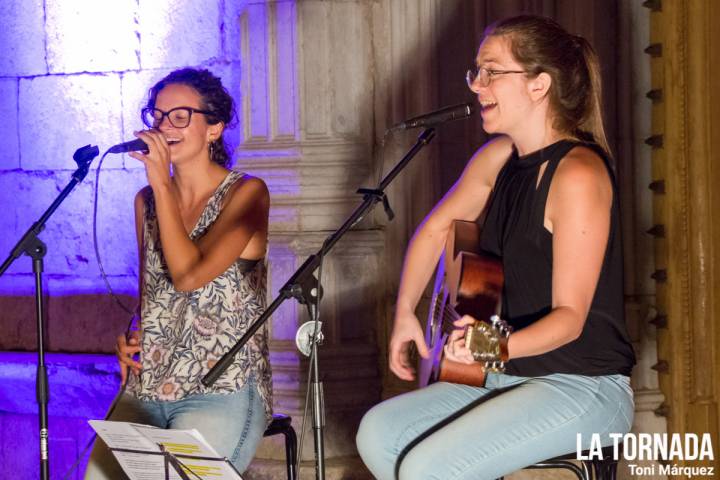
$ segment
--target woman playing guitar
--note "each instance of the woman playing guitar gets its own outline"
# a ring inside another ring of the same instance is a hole
[[[390,348],[390,368],[400,379],[413,380],[415,375],[408,358],[409,345],[414,344],[423,358],[430,355],[414,311],[444,247],[454,219],[474,221],[486,210],[481,239],[481,248],[502,259],[504,278],[501,316],[514,330],[507,339],[506,373],[488,372],[483,387],[442,381],[384,402],[371,409],[362,421],[356,441],[365,464],[378,479],[494,479],[528,465],[576,450],[577,433],[588,441],[595,433],[610,445],[609,433],[627,433],[632,425],[633,397],[628,379],[635,359],[626,331],[623,314],[622,260],[618,198],[601,119],[599,66],[594,51],[585,39],[570,34],[552,20],[534,16],[520,16],[501,21],[488,27],[475,60],[475,68],[468,72],[468,86],[477,96],[486,133],[499,134],[480,149],[469,162],[460,179],[418,228],[406,252]],[[460,328],[452,334],[444,355],[451,361],[470,364],[475,360],[464,344]],[[454,323],[457,328],[475,322],[467,314]]]

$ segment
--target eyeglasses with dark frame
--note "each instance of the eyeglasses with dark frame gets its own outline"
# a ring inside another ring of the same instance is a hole
[[[162,123],[166,116],[171,125],[176,128],[186,128],[190,123],[193,113],[197,113],[207,115],[214,115],[213,112],[197,109],[190,107],[176,107],[166,112],[156,108],[146,107],[141,110],[141,115],[143,123],[150,128],[158,128]]]
[[[520,73],[527,73],[526,71],[510,70],[502,70],[488,69],[484,67],[479,67],[475,70],[471,69],[466,72],[466,81],[469,89],[473,91],[473,85],[477,79],[481,87],[487,87],[491,82],[494,76],[500,75]]]

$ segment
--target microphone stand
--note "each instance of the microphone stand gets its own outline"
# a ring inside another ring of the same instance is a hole
[[[309,257],[280,289],[278,297],[273,301],[242,337],[217,363],[202,379],[203,386],[210,387],[233,362],[234,357],[247,342],[287,298],[295,298],[301,303],[307,305],[311,319],[317,320],[318,310],[312,303],[320,297],[321,288],[314,274],[322,259],[345,233],[363,218],[366,213],[379,202],[383,203],[384,209],[390,220],[394,217],[384,190],[417,153],[435,137],[434,128],[426,128],[419,136],[415,144],[393,169],[386,175],[375,189],[359,188],[358,193],[363,194],[363,201],[339,229],[327,237],[319,251]],[[316,330],[312,344],[311,374],[313,379],[313,421],[316,461],[316,479],[324,480],[324,446],[323,441],[324,405],[322,401],[322,385],[319,381],[317,341],[322,335]]]
[[[100,153],[97,146],[87,145],[76,150],[73,156],[79,168],[72,174],[72,179],[50,206],[22,237],[15,246],[8,257],[0,267],[0,277],[6,271],[13,262],[24,253],[32,258],[35,277],[35,295],[37,326],[38,363],[36,378],[36,396],[39,409],[40,465],[41,480],[49,480],[49,448],[47,404],[49,400],[49,388],[44,356],[44,350],[42,274],[44,268],[43,259],[47,251],[47,246],[37,237],[45,227],[45,223],[78,183],[82,181],[89,171],[89,166],[93,159]]]

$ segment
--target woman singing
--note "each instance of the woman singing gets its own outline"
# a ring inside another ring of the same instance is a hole
[[[231,366],[211,387],[202,386],[201,379],[226,351],[230,349],[265,308],[266,294],[265,256],[267,245],[269,205],[269,192],[261,179],[226,169],[229,158],[223,139],[224,128],[234,119],[234,102],[218,78],[208,71],[186,68],[171,73],[151,88],[147,106],[141,114],[148,129],[135,134],[147,144],[147,152],[134,152],[129,155],[144,165],[149,185],[135,196],[136,227],[141,261],[140,328],[128,337],[120,335],[117,345],[122,381],[128,385],[110,419],[154,425],[162,428],[197,429],[220,454],[230,459],[238,471],[245,471],[271,417],[271,385],[266,330],[261,328],[236,356]],[[86,473],[86,479],[125,479],[116,461],[102,442],[96,442]],[[135,353],[140,353],[139,361],[132,359]]]
[[[502,316],[514,329],[507,343],[509,360],[505,373],[488,373],[484,387],[440,382],[381,403],[365,414],[356,441],[364,462],[377,478],[426,479],[494,479],[539,461],[575,451],[578,432],[588,444],[592,434],[599,434],[605,445],[610,443],[609,433],[628,433],[633,419],[633,396],[629,379],[634,359],[623,316],[622,260],[618,198],[600,111],[601,97],[598,61],[588,41],[570,34],[550,19],[528,15],[505,19],[488,27],[467,80],[470,88],[477,96],[485,132],[496,135],[472,157],[459,180],[421,224],[407,249],[389,352],[390,369],[404,381],[415,378],[406,352],[413,342],[423,357],[429,356],[422,329],[414,312],[455,219],[475,221],[485,211],[481,242],[482,249],[501,257],[504,274]],[[463,329],[453,332],[445,354],[451,360],[470,364],[474,360],[462,341]],[[459,328],[474,320],[466,315],[454,324]]]

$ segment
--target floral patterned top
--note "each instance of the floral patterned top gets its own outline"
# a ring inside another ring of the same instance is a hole
[[[254,381],[264,404],[268,422],[272,417],[272,396],[271,373],[267,343],[267,325],[262,326],[235,357],[234,362],[211,387],[202,386],[201,379],[225,352],[229,350],[266,308],[266,266],[263,260],[251,261],[240,258],[223,273],[201,288],[188,292],[179,292],[174,289],[162,251],[152,190],[147,188],[143,229],[144,252],[141,303],[142,328],[140,361],[143,367],[139,376],[130,375],[127,391],[144,400],[174,401],[193,394],[218,393],[233,393],[250,380]],[[204,235],[220,214],[224,197],[232,185],[245,175],[241,173],[230,172],[211,197],[190,235],[191,240],[196,241]]]

